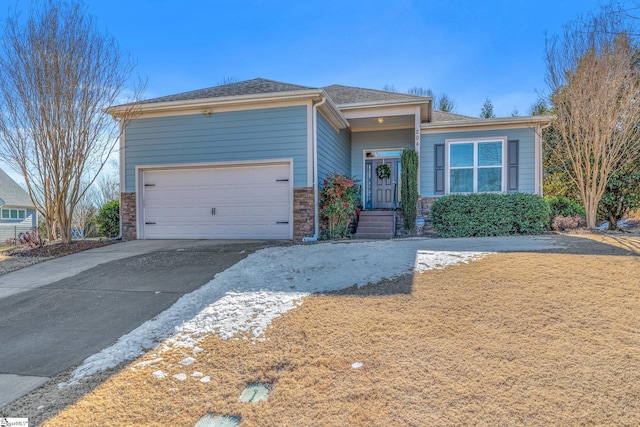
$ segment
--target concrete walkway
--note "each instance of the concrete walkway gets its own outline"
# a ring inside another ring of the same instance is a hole
[[[236,263],[257,249],[267,246],[268,242],[228,241],[132,241],[99,248],[51,260],[0,276],[0,408],[40,386],[53,376],[79,363],[87,357],[108,346],[124,335],[169,307],[182,296],[209,282],[216,274]]]

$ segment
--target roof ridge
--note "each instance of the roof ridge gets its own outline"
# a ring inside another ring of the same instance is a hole
[[[428,97],[406,93],[395,91],[389,91],[377,89],[370,88],[366,88],[355,86],[342,85],[338,84],[334,84],[320,88],[323,89],[330,87],[341,87],[345,88],[362,90],[373,91],[386,94],[393,94],[406,96],[410,97],[421,98],[431,98]]]

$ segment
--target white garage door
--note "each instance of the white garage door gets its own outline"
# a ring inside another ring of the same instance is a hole
[[[147,239],[292,239],[292,186],[289,163],[192,169],[160,170],[147,170],[142,172],[143,190],[140,227],[144,227],[139,237]]]

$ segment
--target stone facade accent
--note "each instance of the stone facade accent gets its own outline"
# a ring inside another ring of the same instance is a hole
[[[121,193],[120,211],[122,226],[122,240],[136,240],[136,193],[131,192],[129,193]]]
[[[425,225],[421,235],[430,235],[435,234],[432,227],[431,204],[438,198],[432,197],[419,197],[417,205],[417,218],[421,218],[425,220]],[[396,215],[396,237],[416,236],[418,235],[416,229],[410,232],[404,228],[403,213],[401,209],[398,209]]]
[[[418,204],[418,214],[417,212],[418,217],[422,217],[425,221],[425,229],[427,228],[431,229],[432,224],[431,207],[434,201],[439,198],[433,197],[419,197]]]
[[[294,240],[299,240],[306,236],[313,236],[314,232],[314,195],[312,187],[303,187],[301,188],[294,188],[293,213],[293,230]]]

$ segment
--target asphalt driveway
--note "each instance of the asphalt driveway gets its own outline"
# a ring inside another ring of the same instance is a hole
[[[244,241],[133,241],[95,249],[42,263],[0,276],[0,408],[44,383],[51,377],[79,363],[89,356],[114,343],[117,339],[168,308],[180,298],[207,283],[218,273],[228,268],[256,250],[274,242]]]

